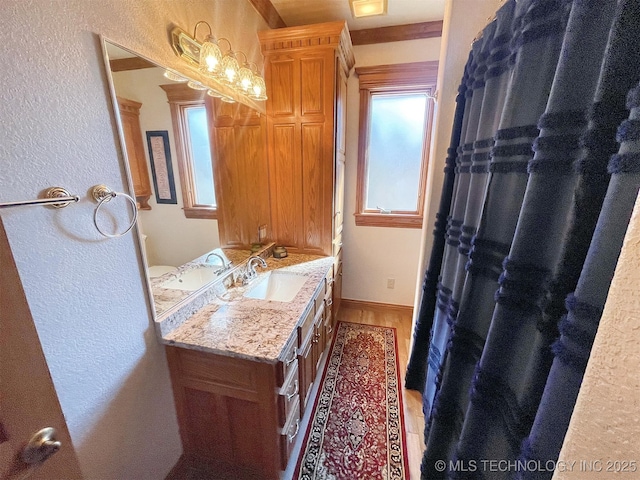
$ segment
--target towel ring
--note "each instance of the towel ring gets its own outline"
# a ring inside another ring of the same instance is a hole
[[[93,218],[94,225],[100,234],[108,238],[118,238],[128,233],[136,223],[138,214],[137,205],[136,201],[132,197],[125,193],[121,192],[115,192],[105,185],[97,185],[92,187],[90,191],[92,197],[98,203],[94,211]],[[110,234],[103,231],[99,226],[97,220],[98,213],[103,204],[107,203],[117,196],[123,196],[131,203],[133,211],[133,219],[127,229],[120,233]]]

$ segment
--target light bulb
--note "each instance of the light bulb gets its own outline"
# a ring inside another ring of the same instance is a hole
[[[259,75],[255,75],[251,93],[248,95],[252,98],[256,100],[267,100],[266,89],[266,85],[263,78]]]
[[[247,63],[239,70],[237,82],[237,87],[242,93],[247,94],[251,92],[253,87],[254,75]]]
[[[209,36],[201,46],[199,58],[199,67],[200,71],[209,76],[218,77],[220,73],[220,66],[222,59],[222,54],[217,42],[213,36]]]
[[[221,65],[221,69],[222,73],[219,79],[224,83],[228,85],[234,85],[239,69],[239,65],[234,53],[231,51],[226,54],[222,60]]]

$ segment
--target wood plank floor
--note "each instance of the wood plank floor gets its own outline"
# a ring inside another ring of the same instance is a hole
[[[423,438],[424,424],[424,418],[422,410],[422,400],[420,392],[404,389],[404,380],[410,346],[412,331],[411,332],[412,321],[411,314],[378,308],[368,308],[367,306],[357,307],[345,304],[338,314],[338,319],[343,321],[396,328],[399,360],[402,386],[404,414],[410,474],[410,478],[416,480],[420,478],[420,464],[425,446]]]

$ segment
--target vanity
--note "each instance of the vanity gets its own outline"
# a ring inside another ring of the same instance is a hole
[[[241,265],[208,286],[200,295],[213,295],[213,299],[191,314],[192,307],[187,304],[182,307],[188,314],[177,312],[174,319],[170,315],[158,325],[167,354],[184,451],[185,458],[206,465],[226,478],[244,478],[277,479],[286,467],[297,436],[301,434],[300,421],[307,408],[311,408],[310,392],[334,330],[332,290],[334,282],[333,258],[293,253],[283,259],[272,258],[267,249],[259,254],[266,259],[267,268],[258,267],[259,275],[249,285],[232,285],[232,278],[247,265]],[[273,285],[286,277],[285,286],[294,285],[281,295]]]

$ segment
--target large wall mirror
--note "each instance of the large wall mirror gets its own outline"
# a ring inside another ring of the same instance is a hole
[[[195,291],[177,289],[173,291],[158,287],[185,265],[212,252],[217,252],[227,261],[240,262],[251,254],[243,245],[224,240],[223,244],[234,249],[221,249],[217,204],[224,192],[215,190],[223,179],[214,179],[212,157],[215,153],[211,147],[210,130],[216,104],[224,111],[226,104],[206,99],[205,92],[188,87],[186,82],[171,76],[164,67],[104,38],[104,51],[115,95],[113,103],[120,123],[120,136],[124,143],[125,160],[138,205],[138,223],[157,321],[163,317]],[[219,190],[230,190],[229,178],[225,178],[227,185]],[[256,110],[252,115],[259,119],[263,116]],[[220,260],[215,256],[211,256],[213,263]]]

